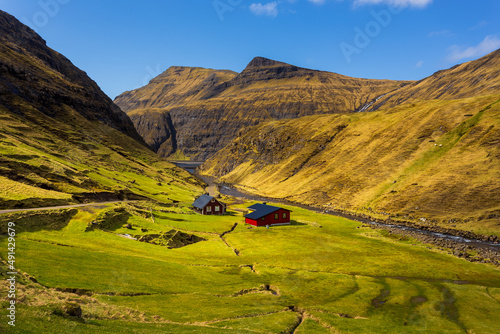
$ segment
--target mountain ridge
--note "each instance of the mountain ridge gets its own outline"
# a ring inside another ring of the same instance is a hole
[[[177,150],[196,160],[203,160],[212,155],[236,137],[240,130],[267,120],[293,118],[309,115],[320,114],[352,112],[381,95],[395,90],[408,83],[407,81],[374,80],[352,78],[334,73],[308,69],[261,57],[254,57],[241,73],[198,68],[185,68],[171,67],[144,87],[120,95],[114,100],[130,117],[147,143],[157,151],[162,146],[161,155],[168,156]],[[172,137],[164,133],[173,133],[170,125],[165,122],[158,123],[158,113],[163,113],[165,121],[170,119],[176,134],[175,142],[178,146],[174,149],[168,142]]]
[[[484,95],[494,94],[500,90],[500,48],[485,56],[475,60],[456,65],[448,69],[438,71],[430,76],[421,80],[410,84],[393,94],[389,94],[374,103],[368,111],[383,108],[393,107],[403,102],[407,103],[418,100],[447,99],[458,99]]]
[[[248,63],[245,69],[248,69],[254,67],[259,67],[278,66],[291,66],[290,64],[264,57],[258,56],[256,56]]]

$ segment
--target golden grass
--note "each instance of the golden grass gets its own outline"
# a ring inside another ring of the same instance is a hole
[[[20,200],[32,198],[40,198],[63,199],[71,199],[71,195],[66,193],[43,189],[18,182],[16,182],[2,176],[0,176],[0,198],[6,200]]]
[[[204,173],[221,177],[222,181],[239,185],[245,189],[270,197],[283,198],[299,202],[361,213],[382,214],[387,213],[405,219],[424,218],[445,224],[450,220],[461,228],[500,234],[500,227],[492,215],[500,213],[500,162],[500,151],[497,143],[499,139],[500,111],[499,95],[450,101],[431,101],[409,104],[377,112],[349,115],[310,116],[294,120],[271,122],[251,128],[206,163]]]
[[[431,100],[438,99],[442,100],[461,99],[471,97],[498,94],[500,87],[500,50],[497,50],[479,59],[464,63],[453,67],[449,69],[437,72],[431,76],[420,81],[412,83],[401,89],[395,95],[389,95],[379,100],[373,106],[375,109],[381,107],[385,109],[399,105],[404,101],[404,103],[414,103],[425,100]]]
[[[139,143],[127,136],[103,124],[89,121],[73,110],[68,110],[69,115],[74,118],[74,122],[57,122],[39,113],[24,101],[19,101],[27,114],[33,113],[36,123],[10,113],[5,108],[0,108],[0,116],[2,120],[0,124],[0,199],[4,209],[14,206],[16,203],[28,206],[37,206],[43,203],[35,199],[43,199],[45,204],[53,200],[71,200],[73,195],[103,192],[117,193],[121,191],[128,191],[168,203],[173,200],[188,201],[202,191],[195,179],[186,172],[163,160]],[[80,124],[80,133],[74,129],[74,124]]]

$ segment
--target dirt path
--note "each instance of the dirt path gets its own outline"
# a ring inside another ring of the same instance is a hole
[[[75,208],[91,206],[100,205],[119,203],[120,203],[125,201],[109,201],[107,202],[90,203],[84,204],[67,205],[61,206],[48,207],[36,208],[14,209],[2,210],[0,210],[0,214],[12,213],[26,211],[36,211],[49,210],[53,210],[71,208]]]

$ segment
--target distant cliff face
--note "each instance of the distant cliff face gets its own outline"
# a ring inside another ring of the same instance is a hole
[[[66,116],[62,110],[63,104],[71,107],[87,119],[92,120],[97,120],[143,143],[142,137],[138,134],[128,116],[105,95],[93,80],[88,77],[85,73],[74,66],[67,58],[46,46],[46,42],[32,30],[7,13],[0,10],[0,103],[14,112],[22,114],[22,108],[15,108],[12,100],[21,100],[35,107],[47,116],[57,118],[61,120]]]
[[[131,92],[126,92],[116,98],[115,102],[128,113],[142,137],[155,149],[159,148],[166,133],[175,133],[175,137],[168,137],[160,154],[167,157],[169,153],[179,150],[194,159],[203,160],[213,155],[238,135],[246,127],[255,125],[264,121],[296,118],[309,115],[352,112],[378,97],[399,88],[408,83],[385,80],[372,80],[352,78],[333,73],[306,69],[260,57],[253,59],[241,73],[197,68],[173,67],[151,81],[147,86]],[[165,114],[164,121],[160,122],[158,113]],[[170,150],[165,147],[174,143]],[[170,118],[172,127],[167,123]]]
[[[169,156],[176,151],[177,145],[175,128],[173,127],[171,118],[169,113],[158,112],[158,113],[151,112],[147,114],[132,114],[130,117],[139,133],[143,133],[145,142],[156,152],[161,156]]]
[[[183,104],[204,99],[205,96],[211,94],[214,87],[233,78],[237,73],[230,71],[174,66],[150,81],[150,83],[144,87],[133,91],[125,92],[117,97],[114,101],[127,113],[134,111],[144,112],[151,109],[162,108],[178,104]]]

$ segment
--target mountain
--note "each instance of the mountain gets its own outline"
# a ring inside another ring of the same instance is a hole
[[[131,198],[150,198],[163,201],[186,200],[192,197],[191,192],[200,192],[199,183],[186,173],[172,165],[159,159],[146,145],[128,116],[105,95],[94,81],[62,55],[46,46],[46,42],[32,30],[7,13],[0,11],[0,208],[40,206],[99,200]]]
[[[69,106],[84,117],[90,120],[97,120],[137,140],[142,141],[129,118],[104,94],[94,81],[89,78],[85,73],[74,66],[67,58],[46,46],[46,42],[32,30],[7,13],[0,11],[0,39],[2,43],[0,47],[1,54],[0,65],[0,103],[15,113],[23,113],[12,106],[15,100],[21,100],[35,107],[46,116],[60,118],[64,112],[60,109],[61,102]]]
[[[307,69],[256,56],[241,73],[207,69],[183,67],[172,67],[142,88],[121,94],[114,100],[130,117],[141,135],[150,146],[162,156],[168,156],[176,152],[186,155],[194,159],[203,160],[211,156],[235,138],[242,129],[265,121],[287,119],[317,114],[342,113],[356,111],[369,102],[382,95],[395,90],[409,83],[386,80],[357,79],[333,73]]]
[[[438,99],[443,100],[457,99],[494,94],[500,92],[500,49],[477,60],[457,65],[449,69],[440,71],[425,79],[412,83],[392,94],[389,94],[375,102],[370,110],[392,107],[404,103],[419,101]]]
[[[445,71],[404,88],[393,95],[376,112],[335,115],[323,115],[303,117],[298,119],[266,122],[248,129],[204,164],[202,173],[218,177],[221,181],[234,184],[248,191],[271,197],[343,211],[370,216],[439,224],[465,229],[472,229],[480,233],[500,233],[500,122],[499,51],[485,57]],[[447,83],[452,83],[456,89],[445,89]],[[397,104],[400,95],[407,98]],[[488,80],[476,80],[481,76]]]
[[[211,94],[214,87],[233,78],[237,74],[232,71],[182,67],[172,67],[152,80],[146,87],[121,94],[114,100],[130,117],[139,132],[150,147],[161,156],[168,157],[177,151],[177,145],[178,137],[176,127],[174,127],[171,114],[163,107],[167,106],[198,101]],[[192,132],[188,131],[184,136],[180,136],[181,140],[190,136]]]
[[[195,101],[202,99],[207,95],[211,94],[211,90],[216,86],[235,77],[237,73],[226,70],[215,70],[209,69],[174,66],[150,81],[148,85],[142,88],[123,93],[115,99],[116,103],[121,106],[122,110],[128,113],[134,110],[152,109],[166,106]]]

